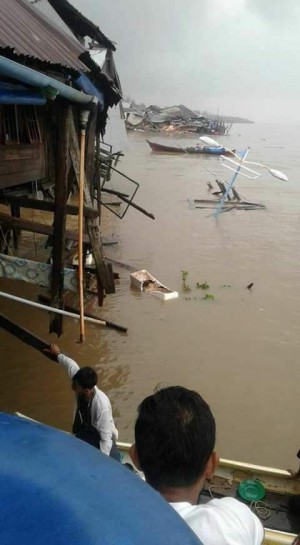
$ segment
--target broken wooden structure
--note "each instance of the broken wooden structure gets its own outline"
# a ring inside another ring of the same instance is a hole
[[[2,0],[0,7],[2,26],[7,29],[1,33],[0,46],[0,205],[0,252],[7,253],[12,232],[14,249],[17,255],[23,230],[46,236],[48,246],[52,248],[49,258],[52,264],[51,287],[51,306],[62,310],[64,303],[64,274],[66,247],[69,241],[78,242],[78,232],[68,227],[68,216],[78,214],[78,205],[68,203],[71,194],[79,183],[80,159],[80,115],[83,110],[87,112],[88,119],[85,140],[84,219],[85,231],[83,235],[84,252],[90,249],[93,255],[99,305],[103,304],[104,295],[115,292],[114,278],[111,263],[106,263],[101,240],[99,206],[94,206],[95,150],[100,152],[109,107],[118,103],[121,97],[121,90],[113,59],[114,44],[91,22],[79,12],[66,0],[43,0],[47,5],[47,16],[39,3],[30,3],[26,0]],[[50,213],[50,225],[23,217],[22,211],[29,208]],[[62,331],[62,317],[52,314],[49,329],[60,335]],[[106,60],[100,67],[89,52],[106,48]],[[11,24],[4,25],[6,18],[16,19],[14,34],[10,33]],[[31,38],[33,30],[38,37],[38,46]],[[50,188],[54,199],[46,199]],[[82,45],[86,39],[87,47]]]
[[[261,203],[251,202],[243,200],[238,192],[234,187],[228,192],[226,200],[222,204],[222,208],[219,212],[227,212],[231,210],[260,210],[267,209],[265,205]],[[217,210],[219,204],[222,198],[226,193],[227,189],[226,185],[222,182],[217,179],[215,181],[218,187],[218,190],[214,190],[214,188],[211,182],[207,182],[208,189],[212,194],[215,198],[211,199],[194,199],[189,201],[191,208],[196,209],[208,209]]]

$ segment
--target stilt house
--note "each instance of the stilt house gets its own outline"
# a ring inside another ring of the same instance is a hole
[[[105,132],[108,108],[120,102],[121,89],[113,58],[114,44],[90,21],[79,12],[66,0],[1,0],[0,5],[0,205],[0,255],[2,276],[40,282],[39,275],[43,267],[48,276],[51,305],[57,308],[64,308],[63,293],[66,288],[68,272],[65,268],[65,249],[69,241],[77,241],[78,233],[65,228],[68,214],[78,214],[78,207],[67,204],[71,192],[80,182],[80,168],[84,169],[82,175],[84,179],[84,217],[85,231],[83,236],[84,250],[91,249],[94,258],[96,282],[99,304],[102,305],[104,295],[115,291],[112,269],[105,262],[101,244],[99,208],[93,206],[92,191],[97,175],[95,171],[96,155],[99,150],[95,144]],[[42,234],[52,245],[51,263],[24,263],[20,268],[17,257],[7,255],[8,239],[11,232],[16,250],[22,230]],[[24,218],[22,212],[27,208],[47,211],[53,214],[49,225]],[[62,332],[62,317],[51,314],[50,331]],[[45,199],[47,194],[54,197]]]

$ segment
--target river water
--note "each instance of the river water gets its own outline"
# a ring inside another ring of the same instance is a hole
[[[199,391],[209,403],[217,420],[217,448],[222,457],[279,467],[297,467],[296,454],[299,448],[300,318],[299,238],[300,224],[299,146],[300,126],[289,126],[250,124],[233,126],[230,136],[220,138],[223,145],[240,149],[250,146],[249,160],[260,161],[287,174],[290,182],[280,182],[263,170],[261,177],[253,181],[240,177],[235,186],[247,200],[266,204],[267,210],[225,212],[216,221],[210,210],[194,209],[189,201],[209,197],[207,181],[230,178],[230,172],[223,168],[216,157],[173,156],[152,153],[145,140],[148,135],[140,131],[129,134],[129,148],[117,167],[141,184],[134,201],[155,215],[155,222],[131,208],[121,221],[110,213],[103,234],[119,243],[105,248],[107,256],[139,270],[145,268],[170,288],[179,292],[179,299],[162,302],[151,295],[130,289],[130,270],[114,266],[120,277],[115,294],[107,296],[104,305],[97,313],[101,317],[128,327],[128,334],[94,326],[86,326],[86,343],[78,344],[78,323],[69,319],[64,320],[64,334],[58,342],[62,350],[83,365],[93,365],[99,373],[101,388],[110,396],[121,440],[132,441],[137,404],[158,385],[180,384]],[[20,411],[43,422],[69,430],[71,424],[72,394],[68,378],[58,366],[0,330],[1,354],[0,377],[0,409],[7,411]],[[1,299],[1,311],[46,340],[55,342],[55,335],[48,335],[48,314]],[[29,285],[0,280],[0,289],[35,300],[42,290]],[[182,138],[150,134],[153,140],[189,145],[195,142],[195,137]],[[215,299],[203,299],[205,292],[195,286],[206,282],[210,285],[208,291]],[[182,271],[186,271],[190,291],[184,291],[182,283]],[[28,248],[32,247],[33,237],[28,235]],[[254,288],[246,289],[251,282]]]

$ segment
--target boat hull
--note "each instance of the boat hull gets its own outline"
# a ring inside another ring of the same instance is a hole
[[[299,516],[295,514],[293,523],[291,513],[287,512],[285,518],[283,515],[287,500],[290,496],[300,494],[300,479],[293,476],[291,471],[274,468],[235,461],[221,458],[214,477],[206,483],[200,497],[200,501],[205,503],[213,497],[223,497],[227,496],[239,498],[237,491],[240,482],[247,480],[259,480],[266,490],[266,495],[263,501],[273,514],[268,518],[262,521],[265,530],[264,545],[292,545],[297,533],[300,533],[300,525]],[[120,451],[123,463],[132,464],[129,452],[131,444],[123,442],[117,442],[118,451]],[[92,447],[85,445],[82,447],[94,451],[98,457],[100,453]],[[144,479],[144,475],[133,467],[135,473]],[[31,420],[23,414],[16,413],[25,420]],[[291,524],[288,530],[283,528],[284,524]],[[74,442],[75,447],[77,442],[82,443],[75,438],[71,438]],[[6,457],[2,448],[2,458]],[[48,427],[42,426],[49,430],[54,429]],[[0,427],[0,440],[1,438],[1,425]],[[26,458],[23,464],[27,464]],[[29,450],[32,446],[28,445]],[[99,489],[96,494],[99,495]],[[66,432],[64,435],[69,436]]]
[[[293,477],[290,471],[273,468],[240,462],[221,458],[215,476],[211,480],[206,483],[205,487],[200,496],[200,501],[204,503],[208,501],[213,497],[236,497],[240,499],[237,493],[239,483],[245,480],[258,480],[262,483],[266,490],[266,496],[262,501],[269,507],[272,513],[272,501],[275,502],[274,512],[276,511],[275,515],[271,515],[268,519],[262,521],[264,527],[265,533],[263,545],[292,545],[297,533],[300,531],[300,522],[297,528],[297,514],[294,518],[294,528],[289,527],[289,531],[279,529],[281,523],[286,525],[290,524],[290,519],[291,515],[288,513],[285,521],[282,513],[276,513],[281,502],[283,511],[288,497],[295,494],[300,494],[300,480]],[[121,453],[123,462],[132,463],[129,453],[130,444],[119,442],[117,447]],[[143,479],[143,474],[137,471],[137,472]]]
[[[147,140],[150,147],[153,152],[162,153],[190,154],[191,155],[232,155],[236,150],[228,150],[221,146],[216,147],[208,146],[190,146],[188,147],[172,146],[161,144]]]

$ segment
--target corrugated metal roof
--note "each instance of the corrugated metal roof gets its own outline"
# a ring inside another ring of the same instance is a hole
[[[16,55],[22,55],[35,58],[45,62],[56,64],[83,71],[88,71],[87,67],[77,58],[87,50],[74,38],[67,34],[57,27],[27,0],[0,0],[0,48],[11,48]]]
[[[99,44],[113,51],[117,50],[114,43],[105,36],[98,26],[97,26],[79,11],[67,0],[49,0],[50,3],[60,16],[73,32],[77,36],[85,37],[88,36]]]
[[[51,5],[48,0],[26,0],[54,25],[60,28],[60,30],[68,35],[78,44],[78,40],[77,40],[72,32],[69,28],[57,13]]]

